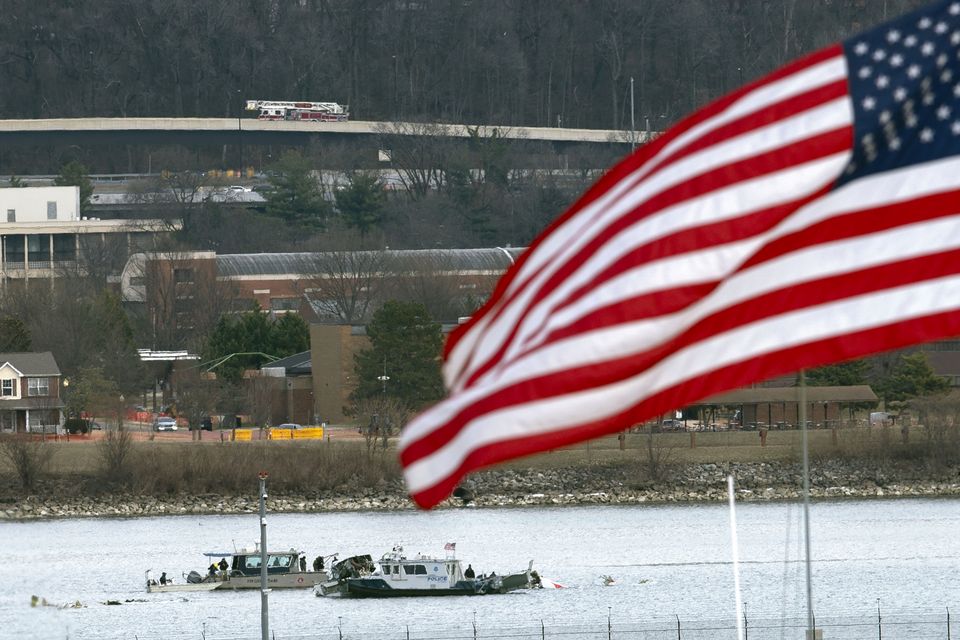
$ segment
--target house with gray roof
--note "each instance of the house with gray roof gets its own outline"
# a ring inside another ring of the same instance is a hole
[[[25,432],[55,432],[64,422],[63,409],[65,405],[61,397],[61,372],[51,352],[21,352],[17,353],[0,353],[0,432],[8,433]]]

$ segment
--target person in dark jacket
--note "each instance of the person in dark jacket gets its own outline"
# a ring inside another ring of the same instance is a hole
[[[468,564],[468,566],[464,573],[465,578],[470,579],[474,579],[475,577],[475,573],[473,569],[472,570],[472,565]]]

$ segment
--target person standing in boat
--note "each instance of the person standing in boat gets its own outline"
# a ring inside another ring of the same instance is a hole
[[[159,577],[159,582],[161,586],[165,586],[168,582],[167,575],[166,577],[166,572],[162,572],[160,578]]]
[[[324,560],[322,555],[316,557],[313,563],[313,569],[318,572],[324,570]]]
[[[220,562],[218,563],[218,567],[220,571],[224,574],[224,578],[225,577],[227,569],[229,568],[229,564],[227,562],[225,558],[221,558]]]
[[[299,555],[299,566],[301,572],[305,572],[307,566],[306,555],[302,551]]]
[[[472,564],[468,564],[468,566],[464,573],[465,578],[470,579],[474,579],[475,577],[475,573],[473,569],[472,568]]]

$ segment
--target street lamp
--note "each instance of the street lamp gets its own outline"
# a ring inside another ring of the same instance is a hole
[[[376,378],[382,383],[382,393],[385,397],[386,391],[386,384],[390,379],[386,372],[386,357],[384,357],[383,370],[383,374]]]

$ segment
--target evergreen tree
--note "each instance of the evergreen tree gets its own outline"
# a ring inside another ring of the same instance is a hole
[[[348,185],[336,191],[336,204],[341,216],[348,227],[357,229],[362,237],[366,236],[369,232],[383,224],[383,211],[386,200],[386,193],[378,177],[362,173],[357,173],[350,176]]]
[[[442,340],[440,325],[432,321],[424,306],[419,303],[389,301],[376,312],[366,329],[372,347],[355,355],[355,373],[359,384],[351,397],[355,403],[380,395],[396,397],[411,409],[418,409],[443,397],[443,387],[439,363]]]
[[[847,386],[867,384],[867,378],[868,364],[862,360],[854,360],[846,362],[817,368],[806,373],[807,383],[811,386]]]
[[[270,215],[278,217],[289,223],[305,227],[322,229],[330,213],[331,208],[329,203],[325,201],[317,181],[313,175],[310,161],[295,151],[288,151],[271,167],[269,180],[272,188],[266,193],[266,212]]]
[[[80,190],[80,214],[85,216],[88,212],[90,207],[90,199],[93,194],[93,187],[89,177],[87,167],[77,161],[71,161],[62,167],[60,173],[54,180],[54,184],[58,186],[77,186]]]
[[[272,354],[281,358],[308,350],[310,345],[308,324],[297,314],[288,313],[281,316],[273,325],[272,329],[273,349]]]
[[[26,324],[20,318],[10,315],[2,315],[0,318],[0,352],[26,352],[31,350],[31,338],[29,330]]]
[[[257,306],[253,311],[236,316],[222,316],[212,332],[203,353],[206,362],[218,376],[229,382],[236,382],[240,379],[244,370],[262,366],[273,358],[281,358],[309,349],[309,328],[302,318],[294,314],[286,314],[275,322]]]
[[[876,393],[887,402],[907,400],[913,398],[928,396],[946,392],[950,386],[948,381],[934,373],[922,351],[910,354],[902,355],[897,361],[889,375],[878,382],[875,386]]]

